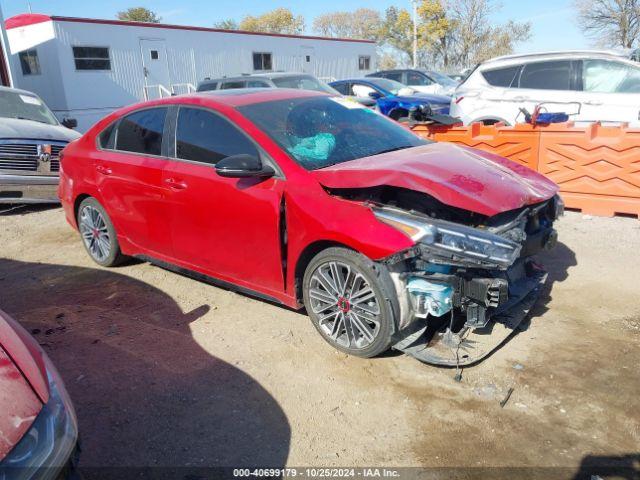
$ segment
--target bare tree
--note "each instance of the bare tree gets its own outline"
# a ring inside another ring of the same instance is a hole
[[[382,20],[380,14],[375,10],[364,8],[360,8],[352,12],[342,11],[331,12],[316,17],[313,23],[313,29],[321,35],[331,37],[351,38],[371,40],[378,40],[381,34],[382,26]]]
[[[588,35],[595,39],[600,44],[615,47],[632,48],[640,42],[640,0],[575,0],[575,5],[578,11],[578,22]]]

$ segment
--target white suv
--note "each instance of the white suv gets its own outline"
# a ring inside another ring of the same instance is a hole
[[[607,122],[628,122],[635,126],[640,125],[640,64],[613,52],[589,51],[576,51],[506,56],[493,59],[479,65],[457,89],[452,99],[450,114],[460,118],[466,124],[479,121],[489,124],[501,121],[511,125],[524,120],[520,107],[532,112],[536,105],[543,104],[547,111],[569,113],[571,121],[584,122],[598,121]]]

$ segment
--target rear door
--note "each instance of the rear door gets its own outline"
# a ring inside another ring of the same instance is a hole
[[[537,105],[543,104],[548,111],[555,111],[571,113],[576,113],[580,105],[568,105],[567,103],[576,101],[575,91],[576,65],[570,60],[550,60],[550,61],[536,62],[524,64],[513,84],[513,88],[506,88],[500,92],[500,98],[496,100],[500,103],[509,103],[511,115],[507,120],[511,122],[524,121],[524,117],[519,113],[519,108],[524,108],[531,113]],[[488,91],[484,94],[496,94]]]
[[[163,170],[167,165],[164,142],[168,107],[156,107],[136,111],[125,116],[115,125],[112,138],[104,139],[104,147],[99,149],[98,158],[95,163],[97,186],[106,209],[114,223],[118,234],[137,246],[140,252],[161,258],[171,256],[171,243],[166,233],[167,218],[165,205],[167,188],[163,183]]]
[[[581,112],[579,119],[585,121],[601,121],[626,122],[638,124],[640,120],[640,67],[624,62],[600,59],[586,59],[581,62],[580,76],[581,82],[581,91],[577,92],[577,96],[582,105]]]
[[[174,159],[164,173],[164,181],[171,189],[168,223],[176,259],[182,264],[215,277],[251,288],[255,285],[279,292],[284,289],[284,282],[279,224],[284,182],[282,178],[255,179],[251,178],[237,179],[220,177],[213,166],[222,158],[237,154],[263,155],[254,143],[239,129],[227,119],[215,111],[199,107],[181,106],[175,120],[175,143],[172,154]]]
[[[160,39],[141,39],[140,43],[143,65],[143,72],[145,80],[146,98],[151,99],[160,98],[169,94],[171,90],[171,83],[165,41]]]

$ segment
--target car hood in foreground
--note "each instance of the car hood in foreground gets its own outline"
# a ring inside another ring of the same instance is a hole
[[[409,189],[427,194],[448,205],[489,216],[546,200],[554,196],[558,190],[557,185],[542,175],[524,166],[494,154],[446,143],[433,143],[426,145],[363,158],[320,169],[312,172],[321,184],[329,188],[366,188],[386,185]]]
[[[51,125],[29,120],[24,120],[0,117],[0,139],[23,139],[46,140],[61,141],[70,142],[82,136],[75,131],[60,125]]]

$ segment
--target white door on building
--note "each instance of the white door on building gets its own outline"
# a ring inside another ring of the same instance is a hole
[[[145,78],[145,94],[147,99],[162,98],[171,94],[171,85],[165,41],[154,39],[141,39],[140,43],[143,62],[143,71]]]
[[[314,47],[306,46],[300,46],[302,61],[302,71],[305,73],[315,75],[315,54]]]

